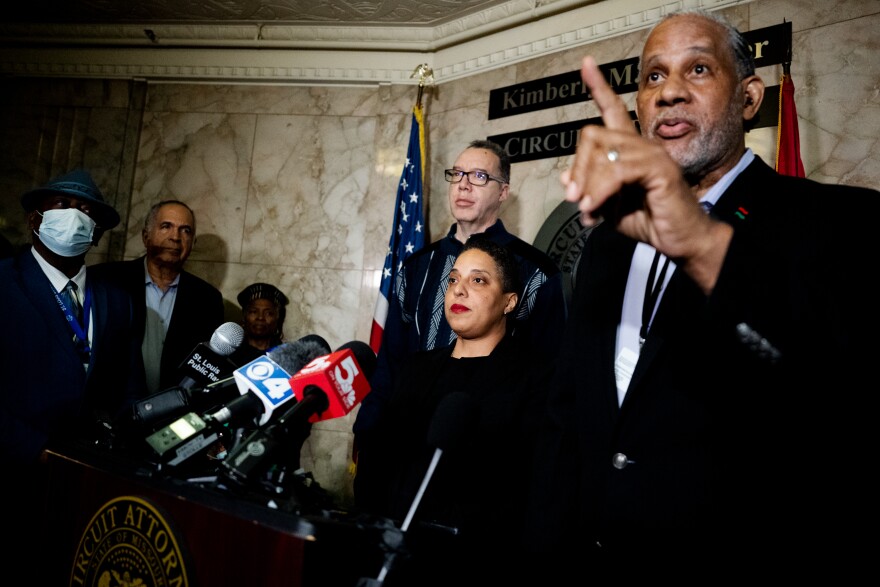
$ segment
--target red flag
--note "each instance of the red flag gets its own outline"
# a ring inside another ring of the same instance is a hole
[[[794,98],[794,86],[789,73],[784,73],[780,84],[776,166],[776,171],[780,174],[799,177],[805,177],[805,171],[801,158],[798,125],[798,120]]]

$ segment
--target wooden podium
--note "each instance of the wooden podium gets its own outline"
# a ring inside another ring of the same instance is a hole
[[[224,586],[355,586],[360,578],[375,576],[382,565],[380,530],[346,519],[345,512],[304,516],[186,481],[169,479],[128,460],[81,447],[45,450],[44,457],[50,479],[42,518],[45,554],[40,563],[50,585],[166,585],[214,587]]]

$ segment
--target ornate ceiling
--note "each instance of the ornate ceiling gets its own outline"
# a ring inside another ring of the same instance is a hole
[[[414,68],[424,65],[432,70],[436,84],[454,80],[645,28],[673,9],[698,5],[718,9],[755,0],[379,0],[375,1],[345,0],[30,0],[9,6],[0,25],[0,76],[50,76],[137,79],[155,83],[191,82],[333,84],[415,84]]]
[[[601,0],[382,0],[378,1],[324,0],[35,0],[15,5],[0,25],[1,44],[82,45],[117,45],[212,46],[216,47],[235,46],[340,49],[361,48],[383,50],[413,49],[434,50],[462,42],[474,37],[516,26],[530,20],[597,3]]]
[[[433,26],[510,2],[506,0],[403,0],[363,1],[341,0],[328,1],[306,0],[247,0],[243,1],[179,0],[51,0],[47,2],[32,2],[16,5],[12,19],[17,22],[111,23],[184,22],[197,23],[240,22],[282,23],[304,25],[337,24],[354,26],[373,25],[412,26]],[[545,0],[531,3],[536,5],[552,3]]]

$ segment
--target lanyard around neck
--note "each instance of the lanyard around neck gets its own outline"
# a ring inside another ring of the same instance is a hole
[[[53,288],[53,292],[57,302],[64,313],[67,321],[78,341],[78,348],[85,353],[90,353],[90,348],[87,334],[89,326],[91,299],[91,288],[87,286],[85,292],[85,297],[82,315],[82,323],[79,322],[70,308],[68,308],[59,292]]]
[[[651,325],[652,318],[661,292],[663,288],[666,275],[670,262],[668,257],[664,257],[664,262],[658,278],[657,270],[661,253],[656,250],[646,283],[642,314],[642,322],[639,335],[640,348],[644,343]]]

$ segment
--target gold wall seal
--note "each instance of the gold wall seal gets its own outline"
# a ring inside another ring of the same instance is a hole
[[[122,496],[109,501],[98,510],[83,531],[73,562],[70,579],[70,586],[116,587],[157,586],[188,587],[192,582],[189,577],[184,553],[181,548],[177,533],[157,506],[142,498],[130,496]]]

